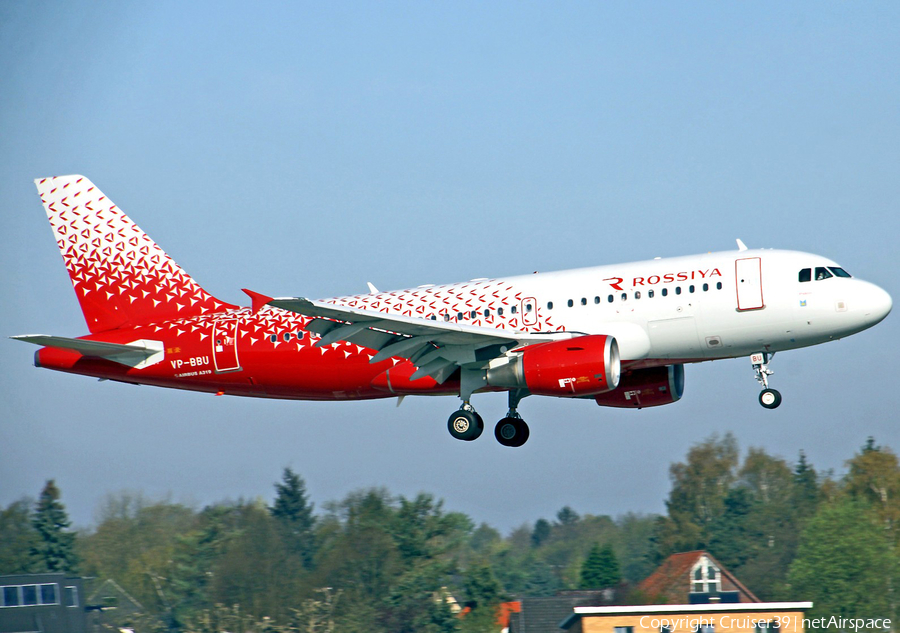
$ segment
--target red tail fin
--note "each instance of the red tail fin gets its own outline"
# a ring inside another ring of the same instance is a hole
[[[169,319],[193,316],[233,308],[208,294],[141,230],[85,177],[74,175],[41,179],[35,181],[90,331],[95,333],[122,327],[131,327]]]

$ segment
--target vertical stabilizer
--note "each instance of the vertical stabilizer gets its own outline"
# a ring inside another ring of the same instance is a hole
[[[88,326],[92,333],[224,310],[235,307],[215,299],[205,291],[186,273],[148,236],[108,199],[85,177],[77,175],[39,179],[35,181]]]

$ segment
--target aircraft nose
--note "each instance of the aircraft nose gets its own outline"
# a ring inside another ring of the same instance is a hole
[[[892,309],[892,298],[885,290],[872,284],[866,296],[866,308],[865,315],[871,326],[878,323],[888,315]]]

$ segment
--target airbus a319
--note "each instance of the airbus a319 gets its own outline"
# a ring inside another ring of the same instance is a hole
[[[760,386],[759,402],[770,410],[781,404],[781,394],[769,386],[769,360],[777,352],[833,341],[872,327],[888,315],[893,301],[883,289],[853,277],[835,262],[818,255],[795,251],[747,249],[738,239],[738,250],[502,278],[486,278],[381,293],[370,284],[368,293],[324,299],[272,298],[247,289],[250,307],[241,307],[218,300],[204,290],[84,176],[72,175],[35,181],[91,334],[76,338],[27,334],[13,338],[43,346],[35,354],[35,366],[118,381],[228,395],[305,400],[346,400],[428,395],[458,395],[462,404],[447,420],[451,436],[468,442],[481,436],[485,424],[470,402],[474,393],[507,392],[510,410],[495,426],[494,435],[503,446],[522,446],[530,431],[517,409],[527,395],[581,398],[609,407],[640,408],[674,403],[683,396],[685,363],[748,356]]]

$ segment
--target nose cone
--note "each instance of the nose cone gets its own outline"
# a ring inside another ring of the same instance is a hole
[[[892,308],[892,300],[889,294],[881,288],[872,284],[866,295],[866,317],[870,326],[877,324],[885,318],[890,312]]]

